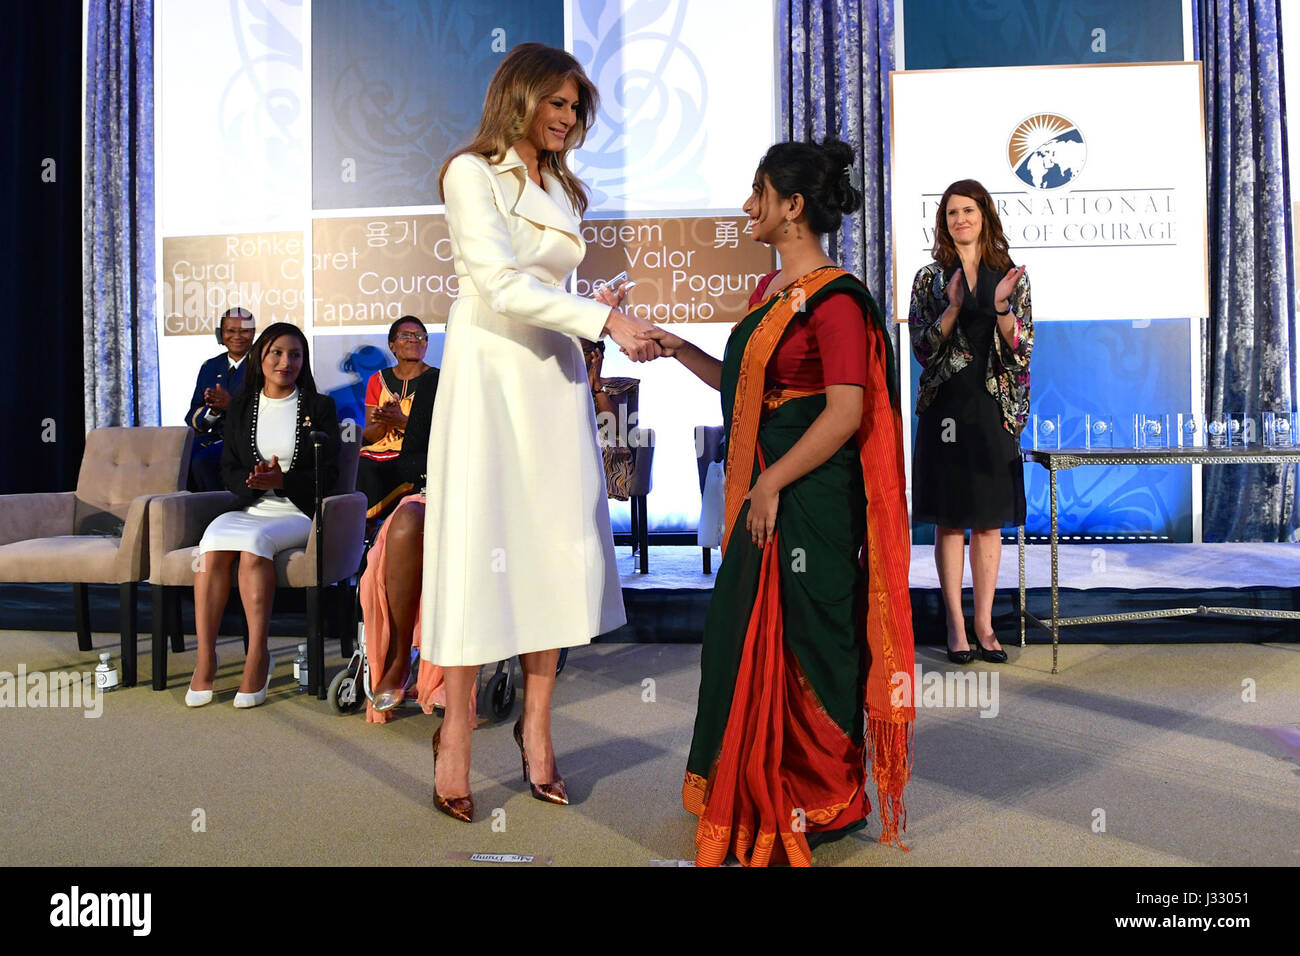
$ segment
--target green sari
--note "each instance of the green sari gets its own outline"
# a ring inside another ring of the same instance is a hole
[[[723,554],[705,627],[698,711],[683,791],[684,806],[699,817],[697,863],[717,865],[731,853],[747,864],[811,862],[807,834],[861,828],[871,808],[866,795],[866,761],[870,749],[884,810],[882,838],[894,843],[910,761],[911,708],[890,704],[888,675],[912,667],[912,639],[906,577],[910,558],[902,477],[901,438],[892,350],[878,309],[866,288],[842,270],[819,270],[753,309],[731,334],[723,361],[721,388],[728,447],[727,514]],[[860,431],[822,464],[781,490],[774,537],[763,550],[755,546],[745,527],[749,504],[743,498],[763,468],[791,450],[826,407],[825,393],[764,393],[765,368],[798,306],[815,310],[817,302],[839,291],[857,300],[869,330],[868,385]]]

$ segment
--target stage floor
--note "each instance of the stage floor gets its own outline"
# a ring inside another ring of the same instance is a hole
[[[693,645],[603,644],[575,649],[557,683],[553,722],[557,757],[574,805],[560,809],[529,798],[508,723],[484,725],[474,735],[472,786],[478,817],[468,827],[432,811],[429,739],[439,720],[408,710],[386,726],[334,715],[325,703],[297,694],[290,672],[293,638],[271,640],[279,664],[266,705],[246,712],[231,708],[244,658],[238,637],[222,639],[215,703],[189,711],[182,702],[195,657],[192,634],[186,652],[169,656],[169,689],[151,692],[149,640],[142,636],[141,686],[106,695],[99,720],[74,709],[6,709],[3,713],[5,765],[21,771],[0,775],[0,835],[8,863],[20,865],[350,866],[380,858],[396,868],[448,865],[470,852],[537,854],[559,865],[644,866],[693,859],[695,822],[680,806],[680,790],[696,707],[700,649]],[[1063,646],[1060,675],[1050,677],[1050,647],[1010,648],[1009,664],[952,668],[937,647],[917,651],[922,673],[962,671],[989,692],[983,706],[922,706],[916,723],[914,776],[907,793],[909,853],[880,845],[874,811],[868,829],[815,851],[820,866],[1153,865],[1295,866],[1300,863],[1300,806],[1297,802],[1300,651],[1295,645]],[[0,671],[90,670],[97,655],[79,652],[70,633],[0,632]],[[95,648],[116,653],[116,635],[100,633]],[[1254,680],[1258,700],[1243,702],[1241,681]],[[196,807],[204,811],[205,832],[193,832]],[[329,665],[341,665],[333,644]]]
[[[1166,543],[1100,543],[1059,546],[1059,588],[1072,590],[1170,588],[1192,591],[1225,588],[1264,588],[1287,589],[1300,587],[1300,544],[1277,543],[1170,544]],[[644,590],[711,590],[721,554],[713,549],[713,575],[702,574],[701,548],[686,546],[650,547],[650,574],[639,575],[627,545],[616,549],[623,589]],[[1026,587],[1033,589],[1051,589],[1050,545],[1026,546]],[[913,589],[939,589],[931,545],[913,545],[909,580]],[[1014,543],[1004,546],[998,581],[998,589],[1019,590],[1017,551]],[[972,587],[967,566],[963,587]]]
[[[1064,545],[1060,549],[1060,612],[1063,617],[1202,606],[1248,607],[1264,610],[1300,610],[1300,546],[1292,544],[1113,544]],[[713,550],[713,574],[703,575],[698,546],[651,546],[649,574],[641,575],[627,545],[615,549],[629,624],[601,638],[607,642],[694,643],[700,641],[721,555]],[[1198,615],[1144,622],[1089,625],[1062,629],[1061,641],[1082,643],[1300,641],[1300,622]],[[73,630],[71,591],[68,585],[0,584],[0,629],[67,631]],[[930,544],[912,547],[910,578],[914,630],[917,644],[939,644],[945,641],[944,611]],[[993,610],[994,626],[1003,642],[1019,643],[1018,574],[1015,545],[1004,546]],[[1050,548],[1044,544],[1027,547],[1027,607],[1042,619],[1050,616]],[[275,635],[302,635],[305,626],[301,591],[278,594],[270,631]],[[118,588],[110,586],[90,586],[91,629],[105,631],[118,628]],[[142,586],[138,603],[138,625],[142,638],[152,631],[150,589]],[[239,633],[238,602],[229,604],[221,633]],[[193,631],[191,601],[182,599],[183,626]],[[964,601],[968,620],[972,617],[970,576],[966,572]],[[1027,641],[1051,640],[1046,631],[1029,630]]]
[[[1060,546],[1059,550],[1059,613],[1063,618],[1194,607],[1244,607],[1264,611],[1300,611],[1300,545],[1275,543],[1183,544],[1117,543]],[[703,575],[699,547],[650,547],[650,574],[640,575],[627,546],[616,549],[629,624],[603,639],[655,643],[700,641],[720,555],[713,551],[713,574]],[[1062,643],[1208,643],[1300,640],[1300,621],[1199,614],[1134,622],[1094,623],[1060,629]],[[911,602],[916,643],[943,644],[946,640],[946,615],[930,545],[913,545],[910,568]],[[993,609],[993,625],[1003,644],[1020,643],[1018,560],[1015,544],[1004,545]],[[1050,619],[1051,564],[1048,544],[1026,546],[1026,606],[1041,619]],[[973,618],[971,578],[966,568],[963,600],[968,632]],[[1027,625],[1026,642],[1050,641],[1050,633]]]

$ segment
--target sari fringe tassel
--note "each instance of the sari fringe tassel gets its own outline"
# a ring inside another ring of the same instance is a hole
[[[871,762],[871,772],[876,781],[881,824],[880,842],[907,851],[911,849],[902,843],[900,832],[906,832],[907,814],[903,793],[911,774],[913,758],[914,721],[894,722],[880,717],[868,716],[866,724],[867,742],[866,751]]]

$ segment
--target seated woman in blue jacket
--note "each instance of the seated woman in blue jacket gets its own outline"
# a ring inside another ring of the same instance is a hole
[[[253,314],[239,306],[226,311],[220,318],[216,331],[217,340],[228,350],[204,362],[199,371],[186,422],[196,433],[190,468],[191,488],[197,491],[214,491],[223,489],[220,472],[224,418],[232,398],[242,385],[246,366],[244,360],[253,341],[255,325]]]

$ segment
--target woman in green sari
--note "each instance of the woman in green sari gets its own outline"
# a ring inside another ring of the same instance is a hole
[[[754,239],[776,247],[783,267],[760,281],[747,316],[734,328],[721,362],[664,329],[642,333],[721,393],[727,444],[723,554],[705,627],[698,711],[683,790],[684,807],[697,816],[697,865],[719,865],[733,854],[745,865],[811,864],[810,836],[859,829],[870,811],[865,785],[867,760],[877,780],[883,842],[898,843],[911,755],[913,642],[907,577],[910,559],[896,365],[884,319],[866,287],[827,258],[819,239],[861,206],[861,195],[851,184],[852,148],[830,138],[821,144],[785,143],[771,147],[758,167],[746,209]]]

